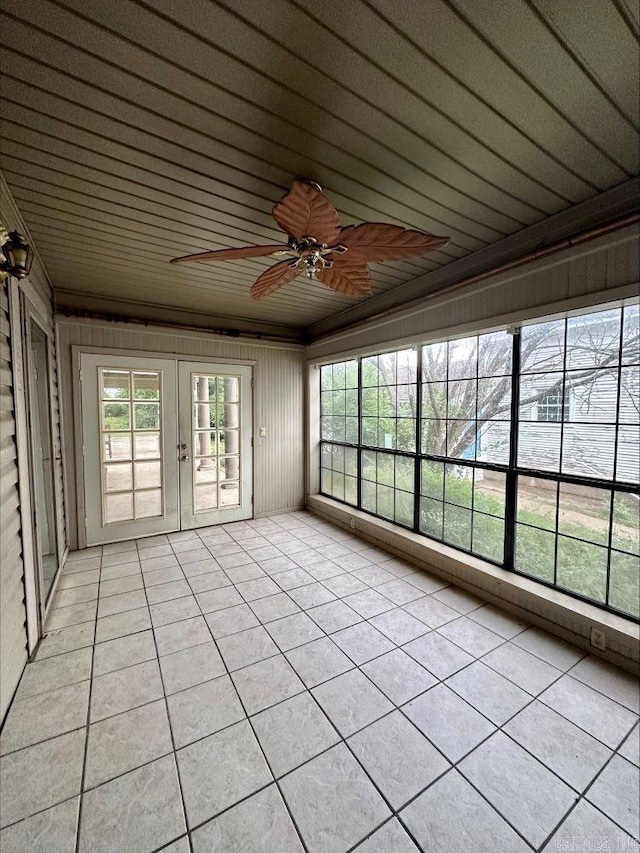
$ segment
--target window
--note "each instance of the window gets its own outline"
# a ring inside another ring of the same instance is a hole
[[[637,520],[640,465],[638,424],[640,355],[637,306],[627,306],[524,327],[521,335],[520,414],[515,491],[516,495],[514,569],[588,599],[638,617],[640,600]],[[537,386],[556,394],[563,388],[563,418],[538,417],[545,394],[537,399],[538,415],[534,420],[530,406]],[[628,526],[621,519],[635,520]]]
[[[321,492],[355,506],[358,502],[358,467],[357,450],[342,445],[347,444],[358,444],[359,420],[358,362],[354,359],[350,361],[321,366],[321,385],[320,402],[322,438],[344,443],[340,445],[323,441],[321,453]]]
[[[504,560],[505,467],[509,460],[510,446],[512,338],[505,331],[422,346],[421,469],[419,531],[431,537],[502,564]]]
[[[240,506],[241,500],[240,411],[240,376],[204,375],[200,373],[191,373],[192,408],[192,432],[193,462],[192,499],[195,513],[226,507]]]
[[[358,443],[358,416],[359,412],[358,393],[358,364],[356,360],[346,362],[323,366],[321,370],[321,401],[322,435],[324,439],[333,440],[350,443]]]
[[[362,452],[361,476],[362,484],[362,508],[375,514],[408,527],[413,527],[414,505],[414,480],[415,460],[409,457],[367,450]]]
[[[101,492],[104,524],[157,516],[162,515],[161,397],[160,372],[150,371],[100,368],[101,411],[102,485]]]
[[[537,420],[543,422],[554,422],[556,423],[569,420],[569,412],[570,402],[568,390],[563,391],[560,387],[552,390],[542,390],[540,399],[537,404]]]
[[[417,381],[417,353],[413,348],[368,357],[362,360],[362,414],[360,475],[362,508],[381,517],[410,528],[414,525],[415,455],[416,441]]]
[[[323,443],[322,447],[321,470],[322,492],[352,505],[357,505],[358,483],[358,472],[357,453],[356,449],[333,444]]]
[[[497,332],[372,355],[321,367],[321,492],[370,513],[628,616],[640,618],[639,496],[640,450],[640,340],[637,304],[526,325],[516,334]]]
[[[362,435],[361,440],[363,445],[411,452],[415,451],[416,427],[416,350],[406,350],[397,352],[391,352],[362,359]]]

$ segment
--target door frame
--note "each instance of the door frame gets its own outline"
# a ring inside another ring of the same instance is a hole
[[[80,371],[81,354],[91,354],[129,358],[145,358],[165,360],[174,360],[176,364],[182,361],[228,365],[248,366],[253,369],[251,386],[252,400],[252,418],[251,422],[252,436],[256,434],[257,428],[255,398],[255,371],[256,359],[241,359],[224,356],[205,355],[178,351],[163,352],[155,350],[105,347],[82,344],[71,346],[74,451],[73,456],[75,472],[77,533],[77,545],[80,550],[87,547],[85,516],[85,489],[84,466],[82,451],[83,426],[82,415],[82,385]],[[250,448],[252,468],[255,472],[255,442]]]

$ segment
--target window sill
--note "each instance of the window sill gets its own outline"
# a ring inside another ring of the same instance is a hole
[[[335,524],[354,531],[369,542],[432,572],[495,605],[581,648],[587,652],[637,674],[640,660],[639,628],[637,624],[524,577],[505,570],[474,556],[462,553],[444,544],[423,537],[320,495],[307,495],[307,509]],[[590,640],[592,628],[606,632],[607,648],[604,652],[592,646]]]

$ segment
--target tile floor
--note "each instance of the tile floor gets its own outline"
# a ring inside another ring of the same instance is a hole
[[[70,555],[60,582],[46,637],[23,677],[0,739],[1,853],[144,853],[161,850],[173,853],[346,853],[415,853],[421,851],[639,851],[639,772],[638,681],[631,677],[336,528],[303,512],[90,549]]]

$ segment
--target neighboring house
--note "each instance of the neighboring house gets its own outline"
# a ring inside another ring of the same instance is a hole
[[[640,376],[637,367],[619,367],[619,329],[608,313],[592,315],[568,326],[566,351],[556,342],[549,342],[547,358],[537,349],[536,364],[522,374],[520,393],[521,404],[518,443],[518,463],[520,467],[563,472],[594,479],[612,478],[625,482],[637,482],[640,469],[638,423]],[[478,432],[477,458],[487,462],[503,463],[508,450],[509,426],[507,422],[493,422]],[[625,329],[624,349],[637,345],[637,334]],[[618,384],[620,380],[620,400],[618,409]]]

